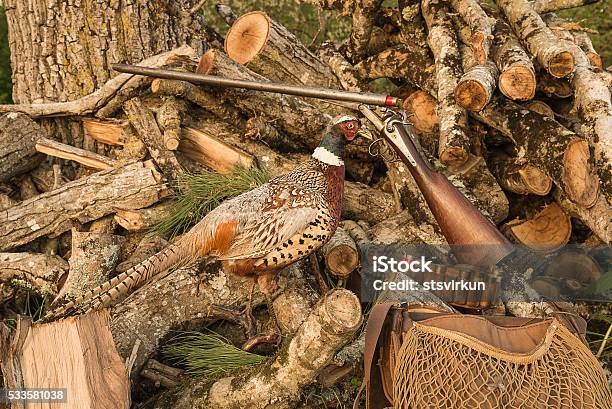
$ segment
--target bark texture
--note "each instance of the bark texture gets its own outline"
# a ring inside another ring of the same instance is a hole
[[[58,235],[71,229],[72,220],[85,223],[113,213],[116,208],[134,209],[146,207],[158,201],[165,192],[163,187],[160,183],[161,177],[150,162],[142,163],[138,162],[116,169],[109,169],[69,183],[57,189],[40,195],[0,212],[0,249],[11,249],[48,234]]]
[[[478,1],[474,0],[451,0],[450,2],[453,8],[461,17],[469,27],[471,31],[471,38],[469,43],[474,55],[475,60],[477,65],[485,65],[489,57],[492,35],[492,29],[490,20],[480,5]]]
[[[552,76],[559,78],[570,76],[574,69],[575,62],[571,52],[565,45],[559,43],[555,36],[532,7],[527,0],[499,0],[497,3],[507,18],[514,31],[520,39],[527,47],[532,55],[536,57],[541,66],[545,68]]]
[[[62,258],[57,256],[35,253],[0,253],[0,284],[2,297],[0,301],[4,302],[10,297],[12,292],[17,288],[21,287],[30,289],[41,295],[51,298],[55,297],[58,291],[57,283],[62,276],[67,273],[69,267],[67,262]]]
[[[30,170],[34,168],[42,159],[42,155],[38,154],[35,147],[37,141],[45,135],[40,127],[26,115],[19,113],[9,113],[0,116],[0,182],[5,181],[15,176]]]
[[[552,187],[552,179],[537,168],[528,164],[517,164],[514,158],[500,152],[490,157],[488,163],[493,174],[504,189],[512,192],[525,195],[532,194],[543,196],[547,195],[550,191]]]
[[[448,17],[449,10],[444,3],[438,0],[425,0],[423,4],[423,14],[429,30],[428,41],[435,57],[436,69],[436,81],[438,85],[437,97],[438,103],[438,116],[440,121],[439,142],[438,154],[441,162],[453,168],[458,168],[469,160],[471,143],[467,128],[467,112],[457,104],[454,97],[454,91],[462,74],[458,40],[452,23]]]
[[[355,63],[361,60],[366,55],[369,41],[373,26],[373,16],[380,8],[382,4],[383,0],[355,0],[352,15],[352,30],[345,48],[344,53],[349,61]]]

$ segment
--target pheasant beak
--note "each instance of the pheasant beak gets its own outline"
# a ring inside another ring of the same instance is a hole
[[[362,137],[368,140],[374,140],[374,136],[373,135],[369,129],[363,126],[362,126],[357,133],[357,137],[358,136]]]

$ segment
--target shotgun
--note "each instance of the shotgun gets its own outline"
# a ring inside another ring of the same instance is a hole
[[[344,101],[340,105],[353,109],[358,109],[377,129],[389,145],[393,148],[410,171],[449,244],[454,245],[453,252],[460,263],[484,267],[491,267],[513,251],[511,244],[488,219],[483,216],[466,197],[441,174],[431,169],[419,153],[412,139],[412,130],[399,113],[389,110],[382,120],[366,105],[373,105],[385,107],[401,106],[402,100],[392,96],[380,94],[352,92],[284,83],[264,82],[234,79],[216,76],[123,64],[112,64],[114,71],[167,79],[181,80],[196,84],[223,87],[238,88],[339,101]]]
[[[286,83],[265,82],[225,78],[217,76],[146,67],[123,64],[112,64],[113,71],[174,80],[183,80],[194,84],[220,87],[239,88],[260,91],[331,100],[360,103],[381,106],[401,106],[402,101],[398,98],[389,95],[369,93],[363,93],[323,88],[309,87]]]
[[[400,113],[389,110],[382,119],[368,107],[362,104],[358,107],[361,112],[374,126],[380,133],[383,139],[390,145],[400,158],[415,180],[442,232],[449,244],[459,246],[453,246],[453,252],[460,263],[483,267],[488,267],[498,263],[513,251],[513,246],[499,231],[495,225],[480,213],[476,207],[442,174],[433,170],[429,164],[422,158],[413,140],[414,134],[410,125]]]

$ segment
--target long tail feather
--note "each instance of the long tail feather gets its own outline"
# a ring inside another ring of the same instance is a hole
[[[48,321],[68,314],[76,310],[85,311],[102,309],[110,305],[116,300],[128,294],[148,281],[155,276],[174,266],[183,265],[192,258],[192,247],[180,245],[180,242],[175,242],[169,246],[128,270],[62,306],[49,312],[44,316],[43,320]]]

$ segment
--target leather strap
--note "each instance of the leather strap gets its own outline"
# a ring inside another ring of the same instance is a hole
[[[384,302],[386,303],[375,304],[370,312],[366,326],[365,333],[364,360],[364,378],[353,405],[353,409],[358,409],[360,396],[365,388],[366,393],[366,408],[371,409],[370,399],[371,391],[371,381],[372,367],[377,348],[378,340],[382,331],[387,315],[392,307],[399,304],[395,302]]]

